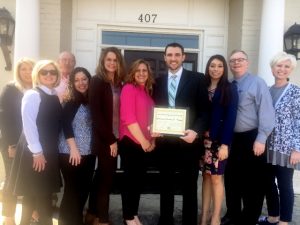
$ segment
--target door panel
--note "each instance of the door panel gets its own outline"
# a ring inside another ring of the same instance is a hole
[[[155,77],[155,78],[162,75],[166,73],[167,69],[164,59],[164,52],[150,51],[141,51],[129,50],[125,50],[124,56],[127,67],[128,69],[131,64],[134,61],[138,59],[143,59],[149,62],[153,73]],[[195,53],[186,53],[186,59],[184,63],[183,62],[183,67],[189,70],[196,71],[197,71],[197,65],[198,55]]]

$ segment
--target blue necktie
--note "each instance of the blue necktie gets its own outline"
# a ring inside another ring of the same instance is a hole
[[[169,85],[168,92],[168,97],[169,107],[170,107],[174,108],[175,106],[176,90],[176,81],[177,75],[172,75],[171,77],[171,81]]]

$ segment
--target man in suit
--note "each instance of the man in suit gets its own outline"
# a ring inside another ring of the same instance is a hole
[[[174,184],[175,172],[179,171],[180,182],[183,198],[182,221],[182,225],[197,225],[197,180],[199,171],[198,168],[199,157],[201,153],[201,149],[198,137],[201,137],[203,132],[206,128],[208,103],[208,95],[203,74],[201,74],[183,69],[182,64],[185,59],[184,47],[177,43],[171,43],[166,46],[164,58],[168,69],[168,73],[158,78],[155,85],[153,97],[156,105],[162,107],[181,108],[185,108],[189,111],[187,115],[188,121],[183,136],[164,136],[157,138],[157,151],[159,162],[161,180],[160,205],[160,216],[159,225],[173,225],[174,195]]]

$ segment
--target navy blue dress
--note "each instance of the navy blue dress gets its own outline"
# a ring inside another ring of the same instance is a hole
[[[230,100],[226,106],[220,104],[221,95],[221,91],[217,88],[212,95],[210,108],[211,112],[210,116],[209,133],[209,139],[212,143],[210,147],[208,144],[205,149],[205,154],[203,158],[204,164],[202,167],[202,171],[208,173],[215,175],[223,175],[224,173],[225,167],[227,160],[218,161],[218,147],[223,144],[227,145],[229,148],[231,143],[233,135],[233,131],[235,124],[237,111],[238,99],[238,94],[236,85],[232,84],[230,86]]]

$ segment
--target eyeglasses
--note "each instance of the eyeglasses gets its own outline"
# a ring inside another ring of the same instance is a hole
[[[58,75],[58,71],[56,70],[47,70],[41,69],[43,70],[40,70],[39,74],[43,76],[45,76],[49,74],[53,76],[57,76]]]
[[[239,58],[235,59],[230,59],[229,62],[231,64],[237,63],[241,63],[247,60],[246,58]]]

